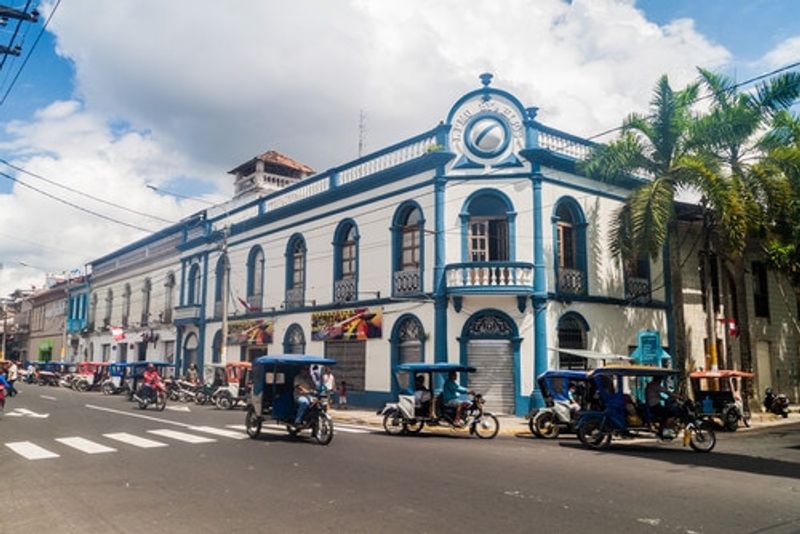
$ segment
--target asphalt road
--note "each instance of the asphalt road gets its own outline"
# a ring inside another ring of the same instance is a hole
[[[23,385],[21,396],[11,399],[0,422],[0,532],[110,533],[115,532],[227,533],[246,532],[702,532],[800,532],[800,424],[742,434],[720,434],[716,450],[705,455],[674,445],[619,444],[604,452],[585,451],[573,438],[550,442],[524,437],[507,437],[489,441],[439,434],[397,438],[353,426],[339,426],[332,444],[326,448],[272,430],[255,442],[242,436],[243,412],[191,406],[190,411],[140,411],[122,398]],[[58,455],[37,460],[25,458],[35,453]]]

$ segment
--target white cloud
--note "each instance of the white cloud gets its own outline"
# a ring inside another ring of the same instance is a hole
[[[286,2],[253,0],[220,8],[219,1],[72,0],[62,3],[49,28],[57,35],[58,52],[74,62],[77,101],[57,102],[37,114],[30,122],[9,125],[14,149],[25,166],[105,196],[122,199],[143,209],[177,216],[181,210],[171,201],[148,193],[143,182],[165,182],[178,175],[198,176],[229,187],[226,171],[263,150],[273,147],[320,170],[354,158],[357,150],[359,109],[367,111],[367,146],[372,151],[437,125],[460,95],[478,86],[477,74],[488,70],[496,73],[495,84],[514,92],[525,104],[539,106],[542,122],[584,136],[618,125],[627,112],[645,109],[655,79],[666,71],[677,86],[695,77],[695,65],[716,68],[730,59],[727,51],[704,38],[686,18],[661,27],[646,20],[630,1],[598,0],[508,0],[375,2],[371,0]],[[11,196],[0,195],[0,230],[11,227],[38,242],[76,251],[73,258],[40,251],[29,258],[71,265],[131,240],[134,236],[19,189]],[[137,131],[117,137],[108,128],[109,121],[126,120]],[[2,257],[17,249],[0,237]]]
[[[771,69],[775,69],[797,61],[800,56],[800,36],[796,36],[783,41],[763,56],[759,63]]]

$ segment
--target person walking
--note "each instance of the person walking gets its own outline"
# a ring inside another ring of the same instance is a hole
[[[321,391],[328,394],[332,398],[336,391],[336,387],[335,378],[332,371],[330,367],[326,366],[324,369],[321,379]]]
[[[19,373],[18,368],[16,361],[11,360],[11,364],[8,369],[7,376],[7,380],[10,386],[9,389],[9,396],[13,397],[17,394],[17,390],[15,388],[15,382],[17,381]]]

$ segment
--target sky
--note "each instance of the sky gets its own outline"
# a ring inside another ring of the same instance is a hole
[[[619,124],[629,112],[645,110],[657,77],[666,73],[676,87],[695,79],[697,65],[745,79],[800,60],[800,21],[795,0],[480,0],[464,1],[300,0],[242,0],[223,10],[217,0],[62,0],[32,1],[43,15],[38,23],[22,25],[22,57],[8,59],[0,72],[0,96],[9,93],[0,106],[0,171],[87,209],[124,221],[126,227],[62,204],[0,176],[0,296],[18,288],[42,287],[45,274],[69,271],[202,208],[204,204],[153,191],[147,185],[216,202],[232,195],[231,169],[265,150],[276,149],[320,171],[357,158],[360,111],[366,114],[366,151],[376,150],[434,127],[462,94],[479,86],[478,74],[492,71],[495,86],[511,91],[527,106],[539,106],[539,121],[586,138]],[[116,203],[112,207],[56,186],[60,184]],[[0,30],[0,43],[7,43],[14,28],[12,22]],[[2,161],[45,178],[47,182],[9,167]]]

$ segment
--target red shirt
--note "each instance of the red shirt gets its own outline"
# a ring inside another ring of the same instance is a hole
[[[153,386],[157,386],[160,384],[161,380],[160,376],[156,370],[150,371],[146,370],[143,375],[143,379],[145,384]]]

